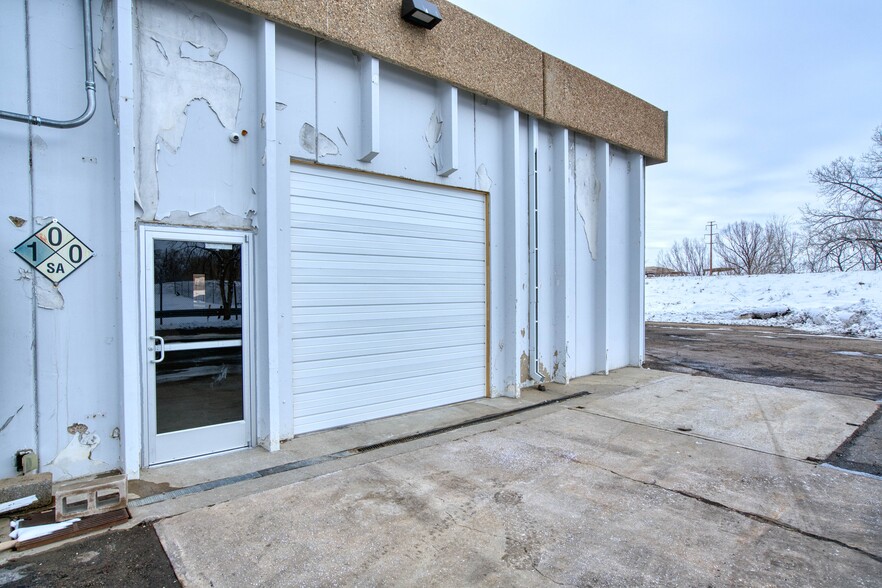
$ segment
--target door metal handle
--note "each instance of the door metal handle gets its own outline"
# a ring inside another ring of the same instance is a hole
[[[165,357],[165,343],[163,338],[159,336],[152,336],[147,338],[152,340],[156,343],[156,347],[152,347],[148,345],[148,350],[153,352],[153,356],[148,360],[152,363],[159,363],[163,361]],[[155,350],[158,348],[160,354],[158,359],[155,355]]]

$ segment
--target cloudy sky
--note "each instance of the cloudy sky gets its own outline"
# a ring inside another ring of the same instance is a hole
[[[620,0],[599,2],[592,0],[453,0],[456,4],[544,50],[669,111],[669,162],[648,168],[646,191],[647,237],[647,264],[654,264],[659,250],[684,237],[702,238],[707,221],[714,220],[721,226],[737,220],[762,220],[775,213],[798,221],[800,205],[816,200],[815,188],[808,180],[808,171],[843,155],[859,155],[868,149],[873,129],[882,124],[882,0]]]

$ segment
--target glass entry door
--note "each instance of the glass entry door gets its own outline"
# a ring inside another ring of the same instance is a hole
[[[250,446],[253,438],[252,421],[249,253],[247,235],[220,231],[144,228],[142,242],[144,254],[147,399],[148,463],[152,465]]]

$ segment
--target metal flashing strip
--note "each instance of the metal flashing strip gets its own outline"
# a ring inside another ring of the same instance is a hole
[[[387,447],[434,436],[463,428],[497,420],[532,410],[589,395],[591,391],[582,391],[575,393],[546,400],[538,403],[472,419],[441,427],[373,444],[369,444],[346,450],[278,465],[235,476],[231,476],[128,501],[128,507],[145,506],[250,480],[266,477],[365,453]]]

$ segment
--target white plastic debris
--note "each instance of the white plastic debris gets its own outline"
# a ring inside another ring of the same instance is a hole
[[[0,503],[0,513],[3,513],[20,509],[25,507],[37,501],[38,497],[35,495],[32,495],[2,503]]]
[[[18,521],[13,521],[14,530],[10,533],[10,538],[19,541],[26,541],[47,535],[68,527],[81,519],[75,518],[63,522],[22,528],[17,525]]]

